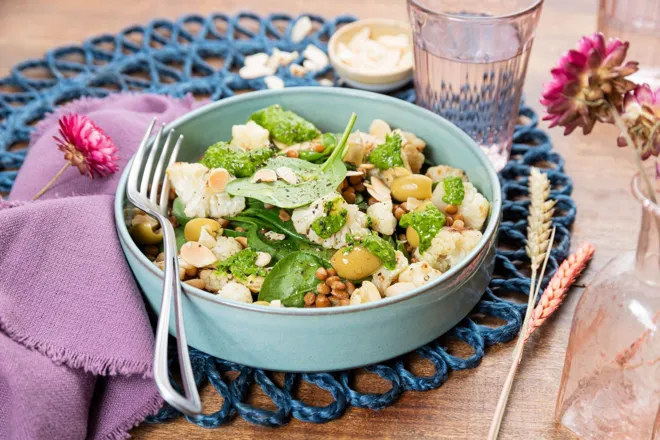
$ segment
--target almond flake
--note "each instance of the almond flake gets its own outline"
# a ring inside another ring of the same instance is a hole
[[[277,180],[277,176],[276,172],[270,169],[261,169],[256,172],[252,179],[252,182],[274,182]]]
[[[281,168],[277,168],[276,172],[277,176],[286,182],[292,185],[296,184],[298,182],[298,178],[297,177],[291,168],[285,167],[279,167]]]
[[[307,16],[303,16],[298,19],[294,25],[291,31],[291,41],[294,43],[298,43],[302,41],[309,33],[312,29],[312,23],[311,19]]]

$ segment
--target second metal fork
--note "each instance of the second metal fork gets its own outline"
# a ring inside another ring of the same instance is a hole
[[[156,332],[154,358],[154,380],[163,399],[182,413],[193,416],[201,413],[202,407],[192,370],[186,338],[181,300],[182,291],[179,276],[178,251],[174,229],[167,216],[170,186],[169,180],[163,171],[176,160],[183,136],[179,136],[170,155],[169,150],[174,131],[169,132],[163,146],[159,148],[163,132],[162,126],[150,146],[148,141],[156,121],[155,117],[147,130],[134,158],[130,169],[127,186],[127,196],[130,202],[159,221],[163,233],[164,253],[164,273],[162,302]],[[167,358],[170,314],[172,299],[174,299],[174,308],[178,355],[185,396],[177,392],[173,387],[169,379]],[[148,156],[144,162],[147,152]]]

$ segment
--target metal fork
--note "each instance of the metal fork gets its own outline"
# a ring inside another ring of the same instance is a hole
[[[169,179],[163,174],[165,162],[169,166],[175,161],[184,136],[179,136],[171,153],[168,153],[173,135],[173,130],[168,133],[163,147],[159,149],[164,127],[163,123],[150,147],[148,141],[156,121],[155,117],[148,128],[133,160],[128,177],[127,196],[130,202],[158,220],[162,228],[164,247],[164,273],[162,302],[156,331],[154,361],[154,379],[161,396],[172,406],[185,414],[194,416],[201,413],[202,407],[191,366],[185,332],[181,296],[182,295],[179,274],[178,254],[174,229],[167,216],[170,186]],[[173,294],[179,364],[181,372],[185,396],[181,395],[172,387],[168,373],[168,332],[170,316],[170,310]],[[143,169],[144,157],[149,152]],[[162,181],[160,195],[158,189]],[[144,169],[140,177],[140,171]]]

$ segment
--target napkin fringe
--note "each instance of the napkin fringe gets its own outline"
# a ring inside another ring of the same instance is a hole
[[[123,423],[116,427],[109,433],[102,438],[109,440],[122,440],[132,437],[128,432],[140,424],[148,417],[156,414],[164,404],[162,397],[157,394],[151,399],[131,417]]]
[[[125,97],[138,95],[142,96],[149,95],[162,99],[163,94],[148,93],[144,93],[136,91],[127,91],[110,94],[102,97],[88,96],[84,96],[57,107],[54,111],[45,114],[41,120],[35,124],[34,129],[30,135],[30,145],[42,136],[44,132],[63,116],[69,113],[76,113],[85,114],[88,108],[95,105],[101,101],[105,106],[117,100]],[[175,101],[180,101],[191,110],[203,105],[207,103],[207,100],[197,101],[193,94],[189,93],[181,98],[167,97]]]
[[[16,342],[31,350],[35,350],[48,357],[54,363],[58,365],[64,365],[74,369],[81,369],[86,372],[101,376],[132,375],[141,375],[144,379],[153,378],[153,365],[148,362],[142,362],[123,359],[107,358],[81,353],[75,352],[63,347],[56,346],[52,344],[37,340],[30,336],[23,334],[8,323],[0,315],[0,330]]]

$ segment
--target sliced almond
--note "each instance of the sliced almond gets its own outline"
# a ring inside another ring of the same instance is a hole
[[[285,167],[279,167],[276,171],[277,176],[286,182],[292,185],[296,184],[298,182],[298,178],[297,177],[291,168]]]
[[[260,267],[264,267],[268,265],[270,263],[271,259],[271,255],[265,252],[257,252],[257,257],[255,261],[256,266]]]
[[[365,183],[364,185],[367,189],[368,193],[378,201],[380,202],[389,201],[391,200],[391,193],[389,188],[385,184],[382,180],[376,177],[371,177],[371,183]]]
[[[302,41],[309,33],[313,28],[311,19],[307,16],[303,16],[298,19],[294,25],[291,31],[291,41],[294,43],[298,43]]]
[[[370,170],[375,168],[375,165],[370,163],[364,163],[358,167],[358,170]]]
[[[307,71],[311,71],[313,72],[321,69],[319,67],[314,61],[310,60],[304,60],[302,65]]]
[[[274,170],[268,169],[261,169],[256,172],[252,179],[252,182],[275,182],[277,179],[277,174]]]
[[[424,203],[424,201],[412,197],[408,197],[407,201],[405,202],[407,210],[410,211],[414,211]]]
[[[346,177],[359,176],[361,176],[365,174],[363,171],[357,170],[350,170],[346,172]]]
[[[212,191],[216,193],[224,192],[227,184],[231,180],[231,175],[226,169],[222,168],[215,168],[209,172],[206,185]]]
[[[211,250],[197,242],[187,242],[182,246],[180,254],[181,258],[187,263],[195,267],[200,268],[209,266],[215,263],[218,260]]]

